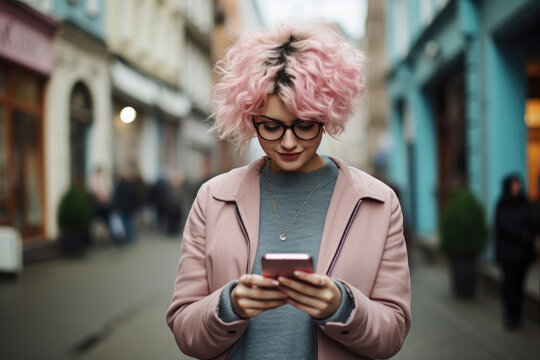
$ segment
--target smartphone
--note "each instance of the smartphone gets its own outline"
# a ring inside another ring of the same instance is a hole
[[[267,253],[261,258],[262,266],[262,273],[263,277],[276,278],[279,276],[284,276],[290,278],[295,278],[294,271],[298,270],[311,273],[314,271],[313,266],[313,261],[311,255],[304,253]]]

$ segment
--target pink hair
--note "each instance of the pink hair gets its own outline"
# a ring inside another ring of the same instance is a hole
[[[258,114],[264,106],[268,94],[278,94],[286,107],[301,120],[324,121],[326,132],[333,136],[337,135],[343,131],[345,123],[353,112],[355,104],[364,90],[363,71],[363,54],[349,43],[326,23],[299,26],[289,23],[278,24],[275,29],[259,33],[244,33],[228,51],[224,59],[216,65],[216,70],[221,77],[214,87],[214,100],[215,120],[213,128],[222,138],[229,138],[241,149],[255,133],[251,115]]]

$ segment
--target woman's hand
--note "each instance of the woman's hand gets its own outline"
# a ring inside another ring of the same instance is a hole
[[[234,311],[238,316],[245,318],[251,318],[265,311],[279,307],[287,303],[287,295],[278,289],[280,283],[273,279],[264,277],[260,275],[243,275],[236,286],[231,293],[231,304]]]
[[[298,280],[282,277],[278,278],[281,285],[279,289],[288,296],[287,302],[316,319],[323,319],[329,317],[335,313],[341,304],[341,291],[331,279],[326,276],[318,274],[295,271],[294,274]]]

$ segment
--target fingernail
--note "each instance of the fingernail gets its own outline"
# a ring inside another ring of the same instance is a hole
[[[276,280],[272,280],[271,284],[274,286],[279,286],[279,282]]]
[[[294,275],[299,277],[300,275],[301,277],[301,272],[296,270],[294,271]]]
[[[280,276],[281,277],[278,277],[279,282],[287,281],[286,280],[285,278]]]

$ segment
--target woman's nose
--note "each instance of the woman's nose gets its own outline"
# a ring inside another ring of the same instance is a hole
[[[281,146],[286,149],[293,149],[297,144],[297,140],[295,135],[292,130],[293,129],[287,129],[281,140]]]

